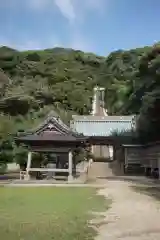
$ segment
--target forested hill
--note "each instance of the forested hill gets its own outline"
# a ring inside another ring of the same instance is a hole
[[[48,112],[52,109],[56,109],[62,116],[62,118],[68,119],[72,113],[83,114],[87,114],[91,111],[92,90],[95,85],[105,86],[106,92],[106,97],[105,102],[110,114],[134,114],[140,113],[140,127],[142,134],[144,131],[151,131],[154,138],[158,128],[160,104],[159,105],[160,89],[160,47],[158,44],[151,47],[147,47],[134,49],[127,51],[120,50],[112,53],[106,57],[101,57],[91,53],[86,53],[69,49],[57,48],[40,51],[32,51],[20,52],[7,47],[1,47],[0,52],[0,137],[5,140],[9,133],[14,133],[18,130],[23,130],[32,126],[45,117]],[[151,128],[153,124],[155,131]]]

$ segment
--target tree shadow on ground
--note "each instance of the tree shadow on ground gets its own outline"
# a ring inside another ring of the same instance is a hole
[[[102,180],[118,181],[126,182],[130,182],[132,184],[142,184],[146,186],[151,186],[156,185],[160,186],[160,181],[155,179],[151,179],[143,176],[132,176],[134,175],[128,176],[129,175],[116,176],[112,175],[114,176],[98,177],[97,178],[97,179]]]
[[[7,172],[9,173],[0,174],[0,181],[8,180],[12,180],[19,179],[20,172],[19,174],[19,172]]]
[[[115,176],[120,176],[124,174],[123,168],[119,165],[121,164],[116,162],[118,161],[113,161],[108,164],[109,167],[112,171]]]
[[[120,176],[126,174],[124,175],[129,175],[129,176],[131,175],[136,176],[134,175],[139,176],[144,176],[145,172],[144,173],[144,168],[140,168],[138,164],[138,167],[136,164],[134,168],[132,165],[132,171],[127,173],[123,172],[125,171],[123,163],[117,162],[118,161],[113,161],[111,162],[110,162],[108,166],[109,166],[109,167],[112,171],[115,176]]]
[[[160,181],[157,179],[146,177],[143,172],[138,172],[136,171],[132,173],[127,173],[129,174],[124,173],[123,168],[115,161],[114,161],[109,164],[109,168],[110,168],[113,174],[113,176],[106,176],[106,180],[119,181],[125,181],[129,182],[133,184],[135,183],[138,184],[142,184],[146,186],[160,185]]]
[[[153,187],[141,186],[132,186],[131,188],[135,191],[140,193],[145,194],[154,198],[159,201],[160,201],[160,186],[155,186],[157,187],[151,186]]]

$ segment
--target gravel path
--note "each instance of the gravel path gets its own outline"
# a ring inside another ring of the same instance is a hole
[[[107,188],[99,190],[99,194],[101,194],[108,198],[109,196],[113,201],[111,207],[105,214],[105,218],[102,222],[98,228],[98,235],[95,240],[122,240],[120,239],[127,240],[160,240],[160,203],[153,198],[148,196],[141,193],[136,192],[130,187],[131,183],[119,181],[113,181],[109,180],[107,183]]]

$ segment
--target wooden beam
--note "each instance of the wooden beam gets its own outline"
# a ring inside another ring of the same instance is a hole
[[[158,166],[159,176],[159,180],[160,178],[160,158],[158,158]]]
[[[43,154],[43,152],[58,153],[68,153],[70,149],[69,147],[65,148],[59,147],[55,148],[51,147],[37,147],[31,146],[32,151],[35,152],[42,152]]]
[[[69,170],[67,169],[60,169],[52,168],[54,169],[48,168],[29,168],[28,171],[31,172],[38,172],[36,171],[43,172],[69,172]]]

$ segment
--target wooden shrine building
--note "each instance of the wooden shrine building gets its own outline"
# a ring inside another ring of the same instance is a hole
[[[59,172],[63,173],[67,173],[68,177],[68,181],[73,181],[73,152],[76,148],[81,146],[84,147],[87,140],[87,138],[82,135],[77,133],[73,131],[66,125],[62,121],[59,116],[52,113],[48,117],[40,126],[33,130],[22,134],[15,139],[17,145],[24,144],[28,149],[28,157],[26,170],[25,179],[30,180],[30,173],[35,172],[46,172],[55,173]],[[65,167],[58,168],[54,167],[46,168],[36,168],[32,167],[32,154],[33,152],[43,153],[47,153],[54,154],[61,157],[66,164],[67,168]]]

